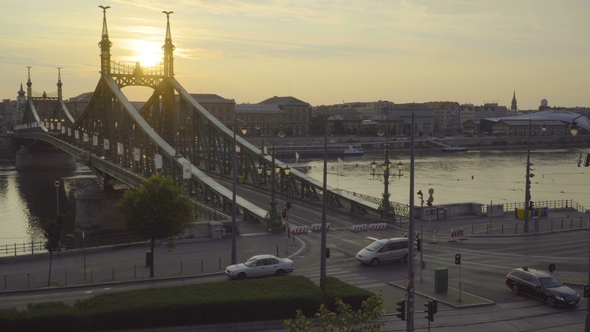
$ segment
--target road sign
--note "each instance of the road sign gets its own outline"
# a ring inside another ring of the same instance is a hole
[[[431,196],[434,192],[434,189],[432,188],[429,189],[429,193]]]
[[[432,230],[432,234],[437,234],[437,230],[438,231],[436,227],[433,227]]]

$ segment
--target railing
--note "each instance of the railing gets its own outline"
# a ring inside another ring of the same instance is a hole
[[[586,211],[585,207],[572,200],[552,200],[550,201],[534,201],[535,208],[539,209],[545,207],[552,209],[571,209],[575,210],[579,212],[585,213]],[[504,212],[514,212],[518,208],[524,208],[524,202],[512,202],[510,203],[502,203]],[[482,207],[482,214],[487,214],[488,205],[484,204]]]
[[[390,204],[393,208],[395,212],[396,216],[400,216],[403,217],[408,218],[409,216],[410,209],[408,204],[404,204],[390,201]],[[346,190],[340,189],[339,190],[343,191],[367,201],[377,204],[381,204],[382,199]]]

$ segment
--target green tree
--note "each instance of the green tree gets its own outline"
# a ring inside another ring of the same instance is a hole
[[[190,223],[195,219],[194,205],[184,189],[174,185],[174,179],[156,174],[143,181],[141,188],[127,190],[124,194],[122,200],[115,206],[124,216],[126,228],[131,231],[151,241],[151,247],[152,261],[150,265],[150,277],[154,277],[154,266],[153,261],[155,240],[168,239],[168,249],[174,248],[173,237],[179,235],[190,227]]]
[[[43,231],[43,234],[46,239],[46,241],[44,245],[45,249],[49,251],[50,256],[49,265],[48,286],[50,286],[51,275],[52,265],[52,253],[60,249],[60,243],[62,236],[62,232],[66,221],[66,217],[70,216],[69,212],[66,214],[56,214],[55,218],[41,221],[41,227]]]
[[[319,310],[315,315],[319,321],[319,327],[315,328],[313,322],[305,317],[300,310],[297,311],[295,320],[286,320],[283,325],[288,332],[308,332],[312,331],[319,332],[331,332],[335,331],[342,332],[378,332],[385,323],[382,321],[376,321],[385,311],[387,304],[380,293],[377,293],[364,300],[359,310],[353,311],[350,305],[343,302],[338,298],[336,302],[337,306],[336,312],[331,312],[322,304]]]

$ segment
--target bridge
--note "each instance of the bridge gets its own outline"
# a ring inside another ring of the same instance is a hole
[[[163,50],[163,62],[153,67],[142,67],[139,62],[134,66],[111,60],[111,46],[107,25],[107,7],[101,7],[103,12],[102,37],[99,43],[100,52],[100,77],[88,105],[76,120],[63,102],[61,76],[58,72],[57,94],[33,94],[29,67],[27,85],[27,101],[22,121],[15,126],[14,138],[20,140],[30,149],[41,143],[51,145],[83,162],[96,174],[103,189],[110,186],[139,187],[144,179],[156,173],[174,178],[176,183],[186,189],[196,205],[197,214],[214,220],[229,219],[228,214],[234,206],[233,192],[212,178],[211,173],[231,177],[239,176],[244,181],[260,187],[261,196],[270,193],[270,208],[258,206],[244,197],[237,196],[235,200],[237,213],[245,221],[265,221],[271,231],[282,230],[282,223],[274,194],[276,189],[309,201],[321,201],[321,195],[327,195],[328,207],[352,214],[374,217],[383,221],[395,221],[396,215],[408,214],[407,206],[391,203],[383,208],[383,203],[366,201],[352,194],[329,187],[324,194],[322,183],[288,166],[265,151],[264,147],[258,148],[234,133],[238,128],[228,128],[196,101],[174,77],[174,47],[170,26],[170,12],[166,12],[166,32]],[[152,87],[153,92],[147,102],[137,111],[120,89],[128,86]],[[42,111],[38,109],[41,102],[48,106]],[[240,151],[234,159],[234,147]]]

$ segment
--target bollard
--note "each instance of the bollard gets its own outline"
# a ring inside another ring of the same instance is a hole
[[[65,285],[67,285],[67,278],[68,280],[67,276],[68,274],[67,273],[67,268],[65,271]]]

